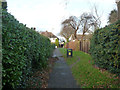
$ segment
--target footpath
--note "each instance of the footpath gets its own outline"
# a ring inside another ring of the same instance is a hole
[[[58,59],[55,63],[53,69],[53,70],[50,74],[50,76],[48,82],[48,87],[46,88],[80,88],[76,83],[76,82],[73,77],[72,74],[72,73],[69,66],[67,65],[63,57],[62,56],[62,55],[59,50],[60,49],[55,49],[53,53],[53,57],[57,57]]]

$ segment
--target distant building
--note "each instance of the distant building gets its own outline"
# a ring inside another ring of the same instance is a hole
[[[51,43],[55,43],[55,40],[58,39],[60,39],[51,32],[46,31],[44,32],[40,32],[40,34],[49,38],[51,42]]]

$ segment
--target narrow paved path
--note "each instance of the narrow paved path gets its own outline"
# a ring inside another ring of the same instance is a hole
[[[59,57],[58,58],[59,60],[55,62],[55,64],[53,70],[50,74],[50,78],[48,82],[48,88],[78,88],[80,87],[76,85],[76,82],[73,77],[71,72],[70,68],[66,63],[59,50],[60,49],[55,49],[54,53],[53,51],[53,56]]]

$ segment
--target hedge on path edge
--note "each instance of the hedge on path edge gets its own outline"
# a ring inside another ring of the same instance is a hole
[[[103,28],[99,29],[95,31],[93,36],[91,40],[90,53],[93,59],[95,64],[100,67],[105,69],[120,76],[120,20],[115,23],[107,26]]]
[[[54,47],[50,42],[50,41],[48,38],[41,35],[37,32],[36,31],[29,28],[25,25],[21,23],[17,20],[16,20],[14,16],[7,12],[7,10],[2,10],[2,55],[3,53],[2,62],[2,82],[3,88],[5,87],[10,88],[14,88],[18,87],[23,88],[27,87],[26,83],[29,79],[29,78],[32,73],[34,69],[41,69],[47,66],[47,62],[49,55],[50,57],[51,52]]]

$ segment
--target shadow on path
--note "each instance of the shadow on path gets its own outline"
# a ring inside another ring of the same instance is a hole
[[[62,55],[59,51],[59,49],[55,49],[53,53],[53,57],[58,57],[59,60],[55,62],[55,64],[53,70],[50,74],[50,78],[49,76],[50,79],[48,81],[48,88],[79,88],[79,87],[76,83],[76,82],[73,77],[72,74],[72,73],[69,66],[67,65],[63,57],[62,56]]]

